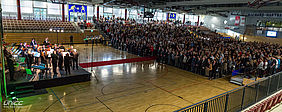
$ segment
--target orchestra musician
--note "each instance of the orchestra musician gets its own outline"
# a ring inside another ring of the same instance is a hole
[[[53,54],[51,56],[52,60],[53,72],[56,76],[57,73],[58,59],[58,56],[56,52],[57,51],[53,51]]]
[[[22,46],[22,50],[25,51],[27,47],[27,43],[25,42]]]
[[[46,37],[44,42],[42,43],[46,46],[50,45],[50,43],[48,39],[48,37]]]
[[[43,74],[46,73],[47,75],[47,68],[48,70],[47,64],[47,60],[46,55],[47,57],[47,52],[46,52],[42,49],[40,49],[40,54],[41,64],[45,64],[44,65],[46,69],[44,71],[43,69]],[[46,72],[45,73],[45,71],[46,71]]]
[[[37,49],[36,48],[35,46],[37,46],[37,44],[34,38],[33,38],[30,44],[30,45],[33,49]]]
[[[65,47],[60,44],[59,43],[59,47],[58,45],[59,49],[63,49],[65,52]]]
[[[47,54],[47,66],[48,68],[50,64],[51,67],[51,54],[49,54],[51,53]],[[51,51],[51,47],[48,47],[46,50],[46,52],[50,52]]]
[[[75,66],[71,64],[73,64],[73,56],[71,55],[70,56],[69,62],[70,60],[70,66]],[[72,54],[73,50],[74,52],[73,46],[70,46],[70,47],[67,51],[71,54]]]
[[[61,51],[60,50],[58,54],[59,58],[59,63],[58,61],[59,70],[63,70],[63,55]]]
[[[26,54],[25,52],[26,62],[29,70],[30,68],[31,70],[31,66],[33,62],[33,54],[32,56],[31,51],[30,48],[27,52]]]
[[[22,50],[23,46],[23,43],[20,43],[17,49],[18,50]]]
[[[56,45],[55,43],[53,49],[56,50],[58,49],[57,43]]]
[[[12,59],[12,55],[10,54],[8,55],[6,55],[7,65],[9,70],[10,76],[10,81],[15,81],[14,76],[14,68],[15,70],[14,65],[14,61]]]
[[[35,57],[35,64],[39,64],[39,62],[40,54],[37,55],[33,57]],[[34,51],[37,52],[39,51],[39,48],[36,44],[34,47]]]
[[[26,68],[31,69],[35,67],[33,66],[37,66],[40,65],[45,67],[46,68],[42,70],[43,75],[44,73],[47,78],[48,69],[48,65],[50,67],[52,64],[53,68],[53,72],[55,75],[58,74],[57,67],[59,67],[59,70],[63,70],[63,66],[67,74],[71,73],[70,69],[71,65],[73,70],[76,68],[77,71],[78,69],[78,58],[79,54],[78,53],[74,48],[73,46],[70,46],[70,48],[65,48],[63,45],[59,44],[60,45],[49,46],[48,38],[46,38],[44,42],[44,45],[40,46],[39,46],[33,38],[31,42],[30,47],[25,43],[20,43],[17,49],[22,51],[22,56],[25,57],[25,63],[27,64]],[[7,67],[9,68],[10,74],[10,80],[14,80],[14,73],[15,75],[14,66],[14,61],[11,54],[12,52],[10,48],[8,51],[6,47],[4,47],[4,52],[5,56],[9,56],[7,60]],[[63,54],[64,52],[70,52],[65,55],[64,57]],[[52,46],[55,50],[53,52]],[[49,52],[51,51],[52,53]]]
[[[64,68],[65,66],[66,76],[69,72],[70,75],[70,58],[68,52],[64,58]]]
[[[77,51],[75,49],[72,53],[71,51],[71,55],[73,58],[72,57],[73,61],[72,59],[73,64],[72,65],[74,71],[75,67],[77,71],[78,69],[78,57],[79,55]]]

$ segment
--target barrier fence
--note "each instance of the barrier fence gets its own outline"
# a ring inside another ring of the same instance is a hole
[[[282,89],[282,72],[280,72],[273,75],[259,80],[249,84],[232,90],[213,97],[208,99],[189,106],[175,111],[176,112],[237,112],[242,110],[246,108],[251,105],[252,105],[266,97],[276,92],[281,89]]]

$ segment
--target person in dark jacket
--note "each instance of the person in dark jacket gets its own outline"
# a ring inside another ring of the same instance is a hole
[[[59,70],[63,70],[63,56],[62,52],[59,52],[58,57],[59,55],[59,63],[58,61]]]
[[[10,81],[15,81],[14,76],[14,70],[15,72],[14,68],[15,69],[14,65],[14,61],[12,59],[12,55],[8,55],[6,58],[9,71],[10,75]]]
[[[56,52],[55,50],[51,56],[52,60],[53,72],[56,76],[57,73],[58,59],[58,56]]]
[[[44,39],[46,40],[42,43],[46,46],[50,45],[50,43],[48,39],[48,37]]]
[[[31,51],[27,51],[27,54],[25,54],[26,58],[26,60],[25,60],[27,64],[28,69],[31,69],[31,66],[33,62],[33,58],[34,58],[32,54],[31,55]]]
[[[35,47],[37,44],[34,38],[33,38],[30,44],[31,48],[32,46],[34,50],[35,48]]]
[[[71,34],[70,38],[70,42],[72,46],[73,44],[73,36]]]
[[[70,74],[70,57],[68,53],[67,53],[65,57],[64,58],[64,65],[66,73],[66,74]]]
[[[40,54],[41,65],[42,63],[44,66],[45,68],[46,66],[45,70],[42,71],[43,75],[45,72],[47,75],[47,68],[48,70],[47,63],[47,59],[46,58],[47,54],[45,51],[45,53],[42,51],[40,51],[41,56]]]
[[[77,71],[78,69],[78,56],[79,56],[78,52],[75,51],[71,53],[73,58],[73,62],[72,60],[73,64],[73,66],[72,66],[74,71],[75,67]]]

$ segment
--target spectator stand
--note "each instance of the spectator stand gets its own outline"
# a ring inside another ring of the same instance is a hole
[[[13,19],[3,19],[3,23],[4,31],[7,32],[17,32],[21,33],[22,32],[49,32],[50,29],[55,27],[59,27],[64,29],[64,32],[77,32],[78,27],[71,22],[64,22],[60,20],[43,20],[25,19],[21,20]]]

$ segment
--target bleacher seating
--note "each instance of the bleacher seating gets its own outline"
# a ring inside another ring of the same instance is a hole
[[[22,42],[26,42],[29,43],[33,38],[35,39],[37,43],[41,43],[42,44],[45,38],[48,37],[51,43],[56,43],[57,41],[57,35],[58,37],[58,43],[69,43],[70,41],[69,37],[72,36],[74,37],[73,40],[74,43],[84,43],[84,40],[85,36],[90,35],[100,35],[100,33],[96,30],[92,31],[94,32],[88,33],[80,33],[82,32],[74,33],[66,33],[68,32],[60,33],[42,33],[38,32],[34,33],[4,33],[4,39],[6,43],[16,43],[18,44]]]
[[[269,110],[274,106],[282,101],[282,92],[281,92],[277,94],[272,96],[272,97],[269,98],[254,106],[248,110],[244,112],[266,112],[264,111]]]
[[[30,20],[26,20],[8,19],[3,19],[3,24],[5,33],[6,32],[50,32],[50,29],[54,29],[58,28],[63,29],[64,32],[76,32],[77,30],[76,26],[73,23],[69,22],[64,22],[60,20],[33,20],[35,19]]]

